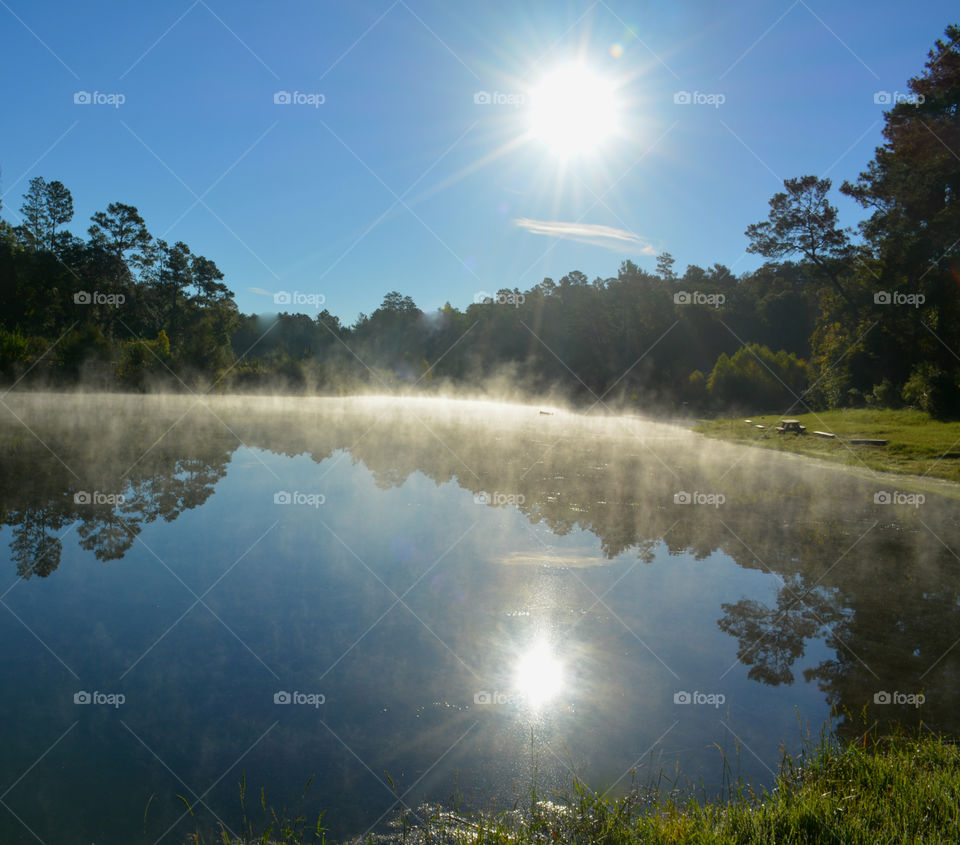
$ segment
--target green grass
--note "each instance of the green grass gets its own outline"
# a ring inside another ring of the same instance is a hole
[[[496,814],[467,814],[446,808],[420,808],[418,814],[427,821],[414,824],[406,813],[397,819],[392,833],[369,836],[364,842],[463,845],[545,843],[580,843],[588,845],[632,845],[642,843],[786,843],[875,845],[906,842],[960,842],[960,747],[933,735],[876,737],[842,748],[825,734],[798,759],[785,757],[774,789],[756,795],[740,780],[728,801],[703,803],[662,792],[651,786],[616,799],[601,797],[576,780],[569,795],[546,800],[533,789],[509,811]],[[300,843],[325,841],[315,827],[310,835],[293,835],[291,826],[277,825],[273,832],[245,838],[242,842],[270,842]],[[214,841],[238,843],[227,836]]]
[[[693,429],[709,437],[812,456],[842,463],[851,467],[942,479],[960,482],[960,422],[943,422],[931,419],[925,412],[905,410],[848,409],[804,414],[787,414],[788,418],[797,419],[808,429],[805,435],[779,434],[773,429],[784,416],[775,414],[749,415],[750,425],[743,418],[706,420],[698,423]],[[848,444],[848,438],[886,439],[890,442],[884,447]],[[811,434],[815,429],[838,435],[836,440],[822,439]],[[766,425],[764,430],[754,428],[755,424]]]

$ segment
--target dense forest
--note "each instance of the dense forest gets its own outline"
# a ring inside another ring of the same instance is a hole
[[[507,384],[530,393],[561,392],[577,402],[707,411],[737,408],[760,410],[912,405],[940,417],[960,415],[960,28],[951,25],[930,52],[923,71],[907,83],[910,92],[885,111],[884,142],[857,178],[839,187],[869,213],[856,232],[842,227],[830,199],[831,179],[806,176],[791,179],[770,199],[768,218],[746,227],[747,250],[767,260],[758,270],[736,276],[721,264],[675,273],[673,256],[662,253],[652,274],[625,260],[614,277],[590,280],[578,270],[523,290],[505,287],[462,310],[449,305],[427,314],[401,292],[388,292],[377,310],[347,326],[326,310],[318,314],[243,315],[216,264],[181,242],[170,244],[151,235],[136,207],[118,202],[93,215],[85,240],[69,232],[74,200],[64,183],[32,178],[14,224],[0,217],[0,380],[19,387],[85,385],[119,390],[184,389],[307,391],[332,394],[369,390]]]

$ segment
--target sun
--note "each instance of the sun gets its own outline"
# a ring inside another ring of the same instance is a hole
[[[618,130],[620,109],[614,83],[596,73],[581,61],[561,66],[546,74],[530,93],[531,132],[533,136],[543,141],[554,156],[563,159],[593,154]]]

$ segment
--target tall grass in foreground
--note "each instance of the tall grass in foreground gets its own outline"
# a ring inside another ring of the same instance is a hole
[[[689,794],[663,793],[653,783],[614,800],[597,794],[575,779],[566,795],[541,796],[533,785],[528,796],[518,797],[513,809],[499,813],[462,813],[454,807],[422,806],[415,815],[424,821],[413,823],[409,812],[401,812],[388,833],[371,834],[356,843],[429,845],[477,845],[501,843],[581,843],[585,845],[647,843],[847,843],[960,842],[960,748],[955,742],[928,734],[867,735],[857,743],[842,747],[824,731],[817,741],[810,741],[798,757],[785,756],[774,788],[757,794],[741,778],[730,785],[728,800],[699,803]],[[256,835],[250,829],[240,841],[222,833],[215,841],[223,843],[288,843],[292,845],[327,841],[320,821],[309,827],[304,817],[283,823],[275,814],[269,829]],[[196,845],[208,842],[198,834],[189,840]]]

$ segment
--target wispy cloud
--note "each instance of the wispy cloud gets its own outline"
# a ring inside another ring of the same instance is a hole
[[[625,230],[603,225],[574,222],[552,221],[543,221],[526,218],[515,218],[514,224],[532,233],[563,239],[571,240],[618,251],[626,251],[652,256],[657,254],[657,250],[647,241],[634,233]]]
[[[259,287],[248,287],[248,291],[255,294],[264,295],[272,297],[274,296],[274,292],[263,289]]]

